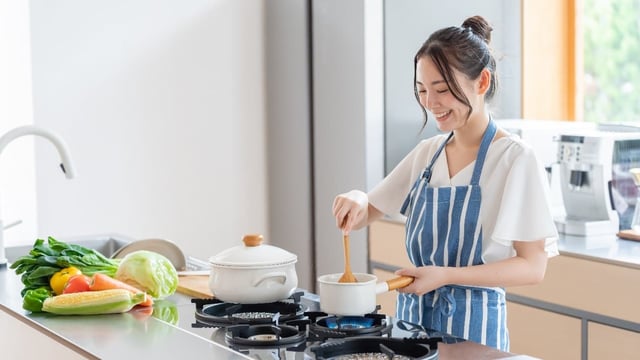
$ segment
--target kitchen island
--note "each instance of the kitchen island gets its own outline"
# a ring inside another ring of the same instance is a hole
[[[215,338],[216,330],[208,328],[194,328],[194,305],[188,296],[177,293],[164,300],[157,301],[154,307],[154,314],[150,314],[142,308],[137,308],[127,313],[120,314],[85,316],[59,316],[48,314],[32,314],[22,309],[22,300],[20,294],[23,285],[13,271],[4,266],[0,271],[0,324],[3,330],[0,339],[1,358],[35,358],[39,357],[73,359],[124,359],[143,358],[162,359],[189,358],[204,358],[220,360],[254,359],[230,349]],[[471,342],[466,341],[454,344],[439,344],[439,359],[487,359],[510,358],[525,359],[530,357],[509,354]]]

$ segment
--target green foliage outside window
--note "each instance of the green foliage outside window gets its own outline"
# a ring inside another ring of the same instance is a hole
[[[583,18],[584,34],[584,113],[585,121],[594,122],[640,122],[640,0],[584,0],[584,14]]]

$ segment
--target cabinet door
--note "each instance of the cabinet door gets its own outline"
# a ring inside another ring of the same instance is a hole
[[[507,289],[508,293],[515,294],[552,303],[616,318],[640,323],[640,311],[638,311],[637,303],[640,298],[640,283],[637,279],[640,274],[638,269],[561,255],[550,259],[548,263],[545,279],[539,285],[512,287]]]
[[[508,302],[507,309],[508,326],[510,337],[510,352],[518,354],[525,354],[543,359],[559,359],[568,360],[572,359],[581,360],[581,320],[571,317],[511,302]]]
[[[640,358],[640,333],[634,332],[592,322],[588,323],[588,360],[628,359],[635,359]]]
[[[3,328],[0,338],[1,359],[65,359],[70,360],[86,358],[50,337],[8,314],[0,309],[0,328]]]
[[[404,231],[404,224],[390,221],[380,220],[373,223],[369,226],[369,252],[370,260],[373,261],[399,267],[409,267],[413,266],[410,261],[407,254],[404,241],[405,234]]]

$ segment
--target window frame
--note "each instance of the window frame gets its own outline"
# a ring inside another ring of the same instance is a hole
[[[581,21],[577,14],[581,14],[582,0],[521,0],[522,42],[522,119],[541,119],[579,121],[583,119],[583,111],[582,76],[578,76],[583,72],[582,57],[582,39],[576,35],[581,33]]]

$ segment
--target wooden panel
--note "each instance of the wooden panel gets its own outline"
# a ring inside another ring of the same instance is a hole
[[[381,307],[380,313],[394,316],[396,312],[395,309],[397,297],[397,291],[391,291],[377,295],[377,302]],[[396,275],[390,272],[385,271],[377,269],[373,269],[373,274],[377,276],[379,281],[385,281],[392,278],[396,276]]]
[[[384,220],[380,220],[373,223],[369,226],[369,252],[371,260],[400,267],[413,267],[406,252],[405,242],[404,244],[405,235],[404,224],[396,222]]]
[[[581,359],[581,321],[578,319],[518,304],[508,301],[508,326],[510,337],[510,352],[538,357],[542,359],[577,359]]]
[[[522,117],[528,119],[550,119],[575,120],[576,66],[575,37],[576,10],[574,1],[539,0],[523,0],[522,5]]]
[[[596,323],[589,322],[588,327],[588,360],[595,360],[624,359],[635,359],[640,358],[640,333],[620,329]]]
[[[638,304],[640,300],[640,270],[565,256],[558,256],[550,259],[544,281],[540,285],[531,286],[513,287],[506,290],[510,293],[516,294],[617,318],[640,323],[640,311],[638,311]]]

